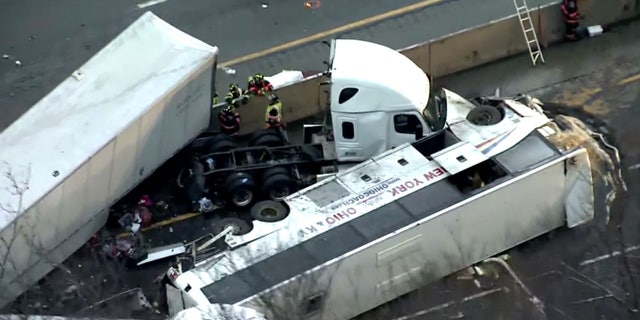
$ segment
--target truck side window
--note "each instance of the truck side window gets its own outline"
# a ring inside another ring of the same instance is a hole
[[[398,114],[393,117],[394,124],[394,128],[397,133],[404,134],[415,134],[416,125],[420,122],[416,115],[409,114]]]
[[[346,122],[342,122],[342,135],[344,139],[354,139],[355,135],[355,131],[354,124],[351,122],[350,122],[344,121]]]
[[[357,94],[357,93],[359,90],[360,89],[348,87],[341,90],[338,101],[341,104],[347,101]]]

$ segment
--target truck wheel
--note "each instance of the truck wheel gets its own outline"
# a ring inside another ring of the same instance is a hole
[[[263,184],[270,177],[274,175],[279,174],[290,175],[291,170],[285,167],[280,166],[278,167],[273,167],[266,170],[265,171],[262,175],[262,180]]]
[[[470,122],[475,125],[483,126],[494,125],[498,123],[502,120],[503,116],[501,112],[495,107],[484,105],[479,105],[471,110],[467,116],[466,119]]]
[[[253,133],[252,134],[249,139],[248,146],[265,146],[272,147],[281,146],[285,145],[285,144],[279,132],[274,129],[265,129],[261,130],[258,130]]]
[[[239,218],[232,217],[228,217],[220,220],[213,224],[213,233],[216,235],[222,232],[228,227],[233,227],[231,234],[236,235],[243,235],[248,234],[252,230],[252,226],[247,222]]]
[[[262,188],[261,190],[263,195],[266,195],[270,200],[279,201],[283,200],[286,197],[293,193],[295,189],[295,185],[289,174],[276,173],[271,175],[267,178],[263,180]]]
[[[271,147],[275,147],[284,146],[285,144],[283,140],[279,137],[278,136],[269,134],[270,135],[264,135],[258,138],[254,141],[254,146]]]
[[[322,151],[310,145],[302,145],[301,148],[302,155],[305,160],[308,160],[314,162],[319,162],[323,159],[322,152]]]
[[[256,203],[250,210],[251,215],[255,220],[265,222],[275,222],[283,220],[287,216],[288,212],[286,208],[282,203],[275,201],[268,200],[264,200]]]
[[[219,135],[212,138],[206,144],[206,152],[211,153],[223,152],[231,150],[237,148],[236,144],[229,136],[223,135]]]
[[[233,205],[237,207],[245,207],[249,205],[253,202],[254,198],[255,183],[253,179],[250,174],[242,172],[230,174],[225,180],[225,184],[226,190],[228,194]]]

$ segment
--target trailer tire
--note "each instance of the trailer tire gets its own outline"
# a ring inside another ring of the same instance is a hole
[[[272,176],[277,174],[290,175],[290,169],[286,167],[280,166],[276,167],[273,167],[266,170],[264,172],[262,175],[262,183],[264,184],[265,181]]]
[[[475,125],[481,126],[485,126],[494,125],[498,123],[503,120],[503,115],[497,107],[490,106],[484,105],[478,105],[470,111],[466,118],[470,122]]]
[[[255,183],[252,176],[250,174],[243,172],[237,172],[229,175],[225,180],[224,185],[227,193],[230,198],[233,205],[240,208],[245,207],[251,204],[255,197]]]
[[[275,201],[280,201],[294,192],[295,188],[295,185],[289,174],[276,173],[271,175],[267,178],[263,180],[262,189],[261,187],[262,194],[267,196],[268,199]]]
[[[265,222],[275,222],[280,221],[286,218],[288,214],[288,210],[286,209],[285,205],[280,202],[276,201],[269,200],[266,200],[255,203],[252,207],[250,211],[252,218],[258,221]]]
[[[273,129],[261,129],[263,130],[258,130],[252,133],[249,139],[248,144],[250,146],[264,146],[271,147],[284,146],[285,142],[280,134],[277,130]]]
[[[304,145],[300,147],[304,158],[307,160],[314,162],[319,162],[323,160],[322,152],[316,148],[310,145]]]
[[[229,151],[238,147],[236,144],[229,136],[224,135],[220,135],[215,137],[208,141],[206,145],[206,149],[207,153],[213,153]]]
[[[285,144],[283,140],[279,137],[275,135],[269,134],[268,135],[264,135],[258,138],[254,141],[254,146],[271,147],[275,147],[284,146]]]
[[[224,231],[227,227],[231,226],[235,229],[230,233],[237,236],[242,235],[248,234],[252,229],[251,224],[244,220],[239,218],[233,217],[228,217],[222,219],[218,221],[213,224],[213,233],[216,235]]]

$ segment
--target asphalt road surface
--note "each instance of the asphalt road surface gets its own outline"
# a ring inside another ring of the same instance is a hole
[[[295,70],[321,70],[328,55],[328,48],[319,42],[338,36],[377,41],[395,48],[401,48],[503,17],[515,12],[511,2],[503,0],[348,0],[322,0],[319,7],[314,9],[305,8],[303,0],[260,1],[256,0],[168,0],[142,8],[137,6],[148,2],[141,0],[82,1],[78,0],[40,1],[36,0],[1,0],[0,5],[0,55],[10,55],[9,59],[0,60],[0,105],[2,112],[0,128],[7,126],[92,56],[145,11],[149,10],[179,28],[204,41],[221,48],[220,61],[232,62],[231,67],[238,70],[234,77],[221,73],[218,79],[220,91],[231,81],[243,83],[247,75],[257,72],[274,74],[284,69]],[[529,0],[530,7],[551,2],[553,0]],[[23,64],[19,69],[14,63],[17,59]],[[388,19],[390,9],[395,17]],[[276,50],[276,54],[266,54]]]
[[[535,91],[540,97],[581,106],[585,110],[607,121],[607,127],[621,149],[629,192],[621,194],[612,211],[611,221],[597,233],[593,225],[569,231],[561,230],[551,240],[544,238],[511,252],[511,263],[533,294],[545,302],[547,319],[635,319],[638,315],[630,312],[629,297],[636,298],[638,258],[631,249],[640,242],[638,235],[639,188],[640,175],[635,165],[640,162],[640,133],[634,119],[639,119],[640,98],[639,71],[640,50],[637,36],[640,28],[637,24],[598,38],[545,51],[547,64],[533,70],[528,64],[527,55],[437,81],[460,93],[492,93],[497,86],[506,94]],[[0,54],[9,54],[12,58],[0,61],[0,105],[2,112],[0,127],[5,127],[142,13],[137,1],[112,0],[107,2],[65,1],[15,1],[0,1]],[[314,11],[305,9],[301,2],[284,1],[262,8],[260,1],[185,1],[169,0],[147,8],[182,29],[223,49],[222,61],[233,59],[375,15],[416,1],[350,1],[346,3],[326,0]],[[462,314],[465,319],[540,319],[529,301],[530,297],[502,273],[502,279],[489,288],[478,289],[474,284],[450,284],[452,280],[444,281],[389,305],[388,319],[422,311],[415,319],[441,319],[458,318]],[[398,48],[411,43],[417,36],[426,41],[434,28],[422,28],[422,33],[411,32],[424,24],[436,25],[434,18],[446,19],[452,24],[478,21],[486,13],[495,15],[512,13],[510,1],[453,0],[414,13],[421,16],[407,15],[342,33],[346,36],[377,41]],[[83,304],[90,303],[123,289],[139,286],[146,287],[158,274],[146,269],[139,272],[113,270],[101,261],[83,262],[74,257],[66,264],[77,274],[85,274],[82,285],[86,287]],[[290,67],[294,54],[312,68],[315,49],[301,45],[287,50],[284,56],[270,55],[261,61],[269,71]],[[456,301],[468,295],[492,289],[497,289],[469,305],[440,308],[448,299],[424,298],[444,295]],[[68,288],[70,279],[64,279],[56,283],[58,289]],[[610,258],[605,256],[629,247],[628,253]],[[252,61],[232,67],[249,70]],[[24,64],[20,69],[14,66],[15,58]],[[505,286],[511,293],[505,299]],[[43,307],[43,312],[57,306]],[[517,315],[496,317],[500,314]],[[580,51],[580,60],[574,57]]]

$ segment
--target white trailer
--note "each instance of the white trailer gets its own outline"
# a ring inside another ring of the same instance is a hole
[[[231,236],[226,241],[233,248],[181,274],[172,268],[167,275],[182,292],[185,308],[218,304],[250,307],[272,319],[348,319],[438,279],[562,226],[573,227],[593,219],[593,182],[588,154],[584,148],[566,150],[551,143],[547,137],[559,131],[553,123],[532,130],[513,146],[489,157],[491,146],[483,151],[457,138],[453,131],[446,130],[414,143],[400,146],[288,197],[289,216],[270,232],[253,239]],[[489,141],[489,145],[498,146],[501,141]]]
[[[164,162],[208,127],[218,49],[194,38],[147,12],[3,132],[0,136],[0,171],[10,174],[19,182],[25,182],[18,195],[10,178],[0,177],[0,203],[3,209],[0,213],[0,307],[11,301],[40,279],[79,248],[104,225],[110,206],[153,172]]]

